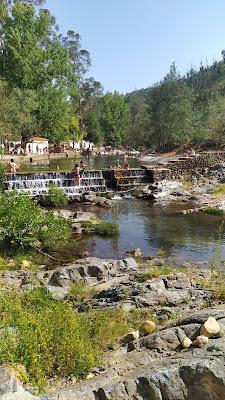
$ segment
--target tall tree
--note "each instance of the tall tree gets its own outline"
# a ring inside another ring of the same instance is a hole
[[[189,140],[191,135],[192,119],[193,95],[192,89],[188,87],[186,83],[181,78],[176,70],[175,62],[171,66],[170,71],[161,83],[154,88],[148,101],[150,121],[150,128],[149,145],[155,144],[159,149],[168,150],[174,147],[182,144]]]
[[[102,98],[102,113],[100,118],[100,122],[101,128],[104,133],[104,139],[106,143],[114,146],[118,146],[122,145],[126,137],[127,132],[129,123],[129,114],[128,107],[123,96],[122,96],[117,92],[112,93],[114,94],[110,93],[105,94]]]

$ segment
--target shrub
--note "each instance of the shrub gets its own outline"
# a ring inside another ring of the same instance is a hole
[[[129,315],[121,310],[109,311],[90,311],[86,313],[75,313],[71,307],[56,300],[44,289],[38,289],[20,293],[1,290],[0,295],[1,332],[0,341],[0,362],[8,364],[21,364],[25,366],[30,378],[43,389],[47,377],[58,376],[71,376],[82,377],[86,375],[91,368],[98,365],[104,350],[109,347],[130,328]]]
[[[34,200],[33,200],[26,194],[18,194],[15,192],[7,192],[0,195],[0,241],[9,248],[26,247],[32,246],[35,242],[39,241],[43,242],[44,247],[51,249],[56,248],[68,239],[70,234],[70,227],[68,222],[64,218],[51,214],[53,213],[44,214],[41,209]]]
[[[68,201],[67,197],[63,190],[58,187],[54,184],[50,184],[48,190],[48,194],[46,197],[47,204],[54,207],[63,207],[67,205]]]
[[[211,206],[204,208],[203,211],[205,213],[214,215],[219,216],[224,216],[225,213],[224,210],[220,209],[216,207],[209,207]]]
[[[54,249],[58,249],[66,243],[70,237],[71,233],[71,226],[69,221],[67,221],[64,217],[54,215],[52,212],[45,215],[43,219],[43,224],[40,229],[39,233],[38,238],[44,245],[44,247],[48,250]]]
[[[100,221],[95,227],[95,233],[100,234],[98,235],[108,237],[112,236],[115,236],[119,234],[119,225],[117,222],[105,221]]]

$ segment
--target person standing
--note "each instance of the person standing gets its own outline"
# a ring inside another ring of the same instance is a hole
[[[75,166],[72,171],[72,177],[74,181],[74,184],[80,186],[80,168],[78,164],[75,164]]]
[[[16,174],[17,170],[19,167],[14,161],[15,160],[11,159],[10,164],[10,172],[14,174]]]
[[[85,170],[87,166],[83,161],[80,161],[80,177],[82,178],[84,174]]]

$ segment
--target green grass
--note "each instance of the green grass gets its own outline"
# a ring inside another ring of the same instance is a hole
[[[173,274],[175,270],[173,267],[166,265],[159,267],[157,266],[150,268],[148,272],[141,275],[141,279],[145,281],[149,279],[156,278],[160,277],[160,276]]]
[[[202,211],[205,213],[217,216],[224,216],[225,214],[224,210],[220,209],[216,207],[209,207],[211,206],[204,208]]]
[[[68,294],[67,297],[69,301],[69,302],[73,303],[74,306],[76,306],[81,303],[90,299],[95,293],[95,289],[91,287],[87,287],[83,282],[78,282],[76,283],[75,283],[71,286]]]
[[[117,222],[105,221],[100,221],[95,227],[95,233],[101,236],[106,237],[117,236],[119,233],[119,225]]]
[[[220,186],[212,190],[212,193],[217,196],[221,196],[225,195],[225,184],[221,184]]]
[[[23,365],[27,372],[29,381],[43,389],[47,378],[56,377],[75,376],[79,378],[85,377],[92,368],[100,364],[103,353],[114,344],[116,340],[125,334],[133,327],[138,325],[134,321],[141,321],[141,317],[126,312],[121,309],[113,311],[96,311],[90,310],[85,313],[76,313],[71,305],[54,299],[45,289],[37,289],[21,293],[0,289],[0,309],[1,319],[0,328],[2,332],[0,336],[0,363],[13,366]],[[78,297],[83,298],[84,288],[76,286],[71,288],[71,294]],[[12,331],[7,331],[8,327],[16,328]]]

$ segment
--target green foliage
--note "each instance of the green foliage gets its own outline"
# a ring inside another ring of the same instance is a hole
[[[86,139],[90,141],[91,143],[100,144],[102,143],[103,139],[103,133],[101,129],[100,123],[97,116],[96,110],[91,110],[93,111],[90,111],[85,120]]]
[[[84,301],[85,301],[89,300],[95,293],[95,289],[91,287],[87,287],[83,282],[76,282],[78,283],[74,283],[71,287],[68,296],[67,296],[70,302],[72,302],[75,307]]]
[[[216,207],[209,207],[211,206],[204,208],[203,211],[205,213],[214,215],[219,216],[224,216],[225,214],[224,210],[220,209]]]
[[[130,110],[130,119],[131,123],[128,131],[127,144],[136,147],[146,146],[150,147],[154,146],[163,151],[187,144],[198,145],[204,143],[210,142],[217,146],[224,143],[224,135],[225,123],[224,114],[225,98],[224,94],[225,66],[224,61],[215,62],[210,66],[205,67],[201,65],[199,71],[191,69],[186,76],[182,77],[177,73],[175,63],[172,64],[169,72],[162,81],[149,88],[136,91],[128,94],[125,98]],[[223,51],[223,58],[225,59]]]
[[[76,314],[70,306],[53,299],[44,289],[36,289],[32,291],[20,293],[0,290],[1,329],[5,330],[5,334],[1,334],[0,341],[0,362],[10,364],[21,364],[25,366],[31,379],[42,389],[47,377],[60,376],[75,376],[79,378],[84,377],[90,369],[99,364],[103,351],[109,347],[131,327],[128,314],[121,310],[97,312],[91,311],[86,313]],[[13,330],[6,329],[13,326]]]
[[[212,193],[217,196],[221,196],[225,195],[225,184],[221,184],[221,185],[213,190]]]
[[[48,188],[48,194],[46,197],[47,203],[52,206],[57,207],[63,207],[67,205],[68,201],[67,197],[63,190],[59,188],[54,184],[50,184]]]
[[[29,132],[36,128],[36,122],[33,113],[36,109],[37,105],[37,100],[36,95],[34,91],[25,89],[23,90],[17,88],[13,88],[4,80],[0,79],[0,96],[1,100],[0,105],[0,133],[2,138],[16,139],[20,137],[21,132],[25,131]]]
[[[54,215],[55,214],[51,212],[46,214],[42,220],[40,229],[38,233],[37,239],[43,243],[45,249],[50,250],[55,249],[55,251],[67,243],[71,235],[71,226],[69,221],[62,217]]]
[[[112,93],[108,93],[103,96],[101,100],[102,104],[102,111],[100,121],[101,128],[105,135],[104,139],[106,143],[111,145],[116,146],[122,145],[126,137],[127,130],[129,122],[129,116],[128,107],[123,97],[117,92]]]
[[[170,275],[174,273],[175,269],[173,267],[166,265],[164,265],[160,267],[151,267],[148,272],[140,275],[140,279],[141,281],[145,281],[149,279],[156,278],[157,278],[164,275]]]
[[[53,213],[44,214],[39,206],[28,195],[12,192],[10,193],[5,193],[0,195],[0,241],[10,247],[29,247],[38,241],[42,242],[44,247],[51,249],[57,248],[67,241],[70,235],[71,230],[68,222],[64,218],[53,215]]]
[[[119,233],[119,225],[117,222],[105,221],[100,221],[99,223],[95,225],[95,233],[101,236],[108,237],[113,236],[117,236]]]
[[[17,137],[26,141],[33,133],[38,131],[49,138],[50,142],[56,143],[63,139],[78,139],[85,133],[82,122],[86,117],[87,111],[94,107],[96,96],[101,94],[101,84],[92,78],[87,79],[84,75],[91,64],[89,52],[81,47],[81,36],[77,33],[69,30],[65,37],[59,33],[55,19],[48,10],[34,7],[38,5],[44,4],[44,0],[4,1],[0,5],[0,31],[1,41],[0,64],[0,95],[1,99],[0,112],[2,117],[0,121],[0,131],[6,138]]]

